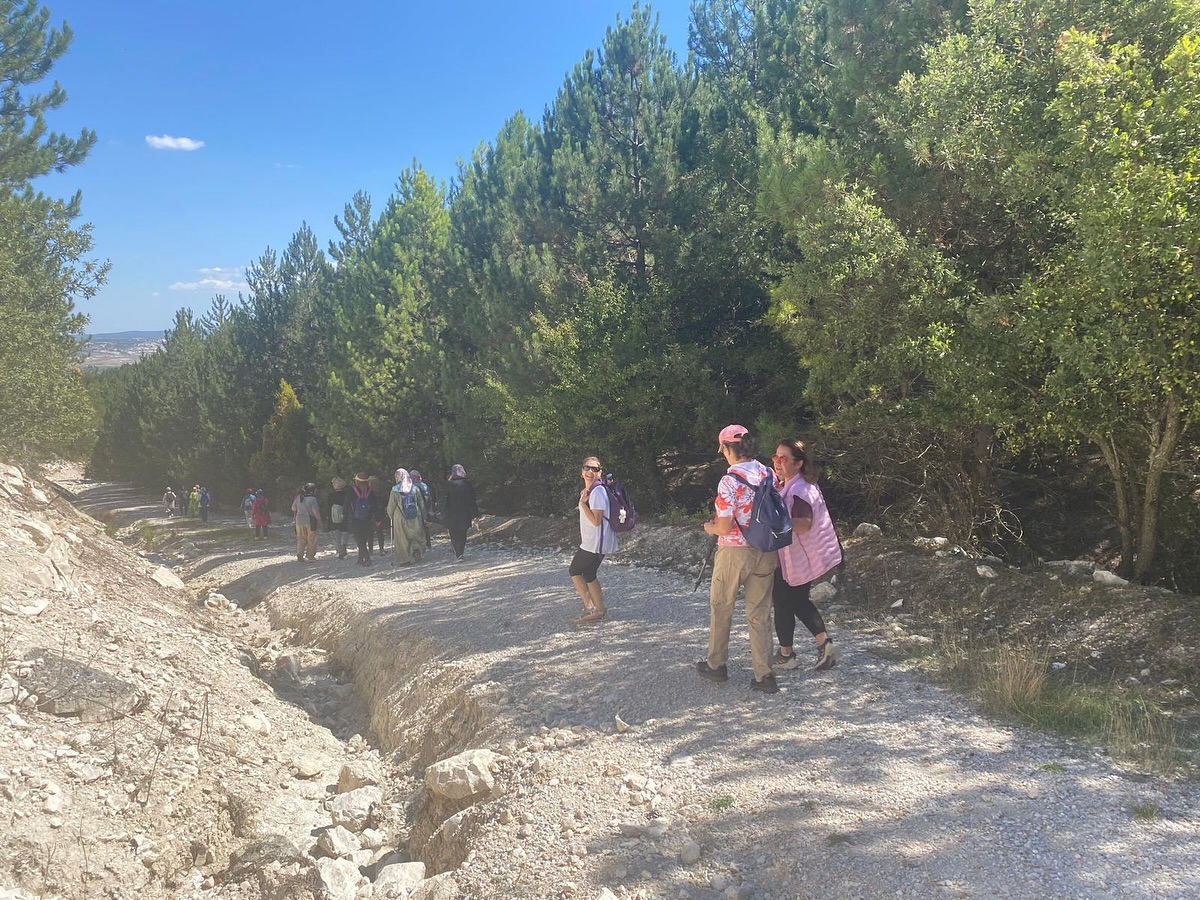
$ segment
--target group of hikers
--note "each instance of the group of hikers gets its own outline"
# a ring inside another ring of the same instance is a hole
[[[202,522],[207,522],[212,505],[212,496],[206,487],[198,484],[193,487],[186,500],[186,507],[171,486],[167,487],[162,498],[162,502],[168,518],[174,517],[177,511],[182,512],[186,508],[186,514],[194,518],[199,517]]]
[[[843,562],[841,545],[803,442],[791,438],[778,441],[770,469],[756,459],[757,441],[744,426],[733,424],[720,430],[717,449],[729,467],[717,485],[713,517],[702,526],[714,539],[707,655],[695,664],[699,675],[707,680],[727,682],[730,629],[739,588],[744,590],[754,690],[772,694],[779,690],[773,669],[791,670],[801,665],[793,643],[797,619],[810,631],[818,647],[814,669],[831,668],[838,652],[810,595],[812,586]],[[396,566],[419,563],[432,544],[429,526],[434,519],[432,491],[419,472],[397,467],[390,489],[376,476],[358,473],[350,484],[336,476],[322,501],[313,482],[302,485],[291,502],[296,538],[296,560],[314,562],[321,530],[330,533],[337,559],[346,559],[352,535],[360,567],[371,565],[374,546],[382,554],[390,532]],[[581,464],[582,487],[578,499],[580,543],[567,571],[584,608],[577,624],[601,622],[608,616],[598,572],[604,557],[618,550],[620,533],[632,529],[637,516],[612,474],[605,476],[600,458],[588,455]],[[446,527],[456,562],[462,560],[469,530],[479,515],[475,492],[462,465],[454,464],[443,489],[438,520]],[[272,510],[264,489],[248,489],[241,506],[256,538],[266,539]],[[212,496],[198,484],[189,496],[188,512],[207,521]],[[174,515],[177,497],[169,487],[162,500],[169,516]],[[779,649],[772,655],[771,610]],[[773,507],[775,525],[766,522]]]
[[[347,558],[351,536],[357,548],[357,564],[370,567],[375,546],[382,553],[390,533],[395,564],[405,566],[421,562],[425,551],[433,546],[429,524],[437,520],[447,528],[456,561],[462,561],[468,532],[479,515],[475,492],[461,464],[455,464],[443,489],[439,514],[434,515],[434,494],[417,469],[396,468],[393,483],[389,490],[378,476],[358,473],[350,484],[338,476],[331,479],[331,489],[322,501],[316,483],[305,483],[296,493],[290,506],[296,537],[296,558],[302,563],[316,560],[318,537],[323,530],[331,536],[337,560]],[[266,539],[272,519],[271,503],[262,488],[247,490],[242,506],[248,528],[252,529],[256,538]]]
[[[717,486],[713,517],[702,525],[705,532],[715,538],[710,591],[710,619],[707,655],[695,663],[699,676],[712,681],[727,682],[730,629],[739,588],[744,589],[753,675],[750,688],[772,694],[779,690],[773,669],[791,670],[801,665],[794,646],[795,620],[802,622],[817,643],[816,670],[832,668],[838,652],[810,595],[812,586],[842,563],[842,548],[803,442],[791,438],[778,441],[770,469],[756,459],[757,442],[747,428],[733,423],[720,431],[717,449],[729,467]],[[606,484],[600,459],[591,455],[582,461],[583,487],[579,495],[580,544],[568,570],[584,610],[577,623],[602,622],[608,615],[597,573],[605,556],[617,550],[619,525],[613,519],[615,495]],[[773,502],[783,519],[776,533],[760,540],[765,508]],[[772,655],[771,608],[779,650]]]

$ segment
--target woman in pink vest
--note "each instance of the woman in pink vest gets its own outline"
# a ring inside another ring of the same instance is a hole
[[[796,619],[800,620],[814,636],[818,646],[817,660],[814,669],[831,668],[836,662],[837,650],[827,632],[824,620],[810,598],[811,586],[843,561],[841,547],[823,496],[809,467],[804,445],[799,440],[785,439],[779,443],[772,461],[780,493],[791,512],[793,527],[793,542],[778,552],[779,566],[775,574],[772,599],[776,632],[780,648],[771,661],[774,668],[795,669],[800,664],[792,646]]]

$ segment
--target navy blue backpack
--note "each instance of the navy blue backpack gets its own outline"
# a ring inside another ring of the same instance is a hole
[[[753,493],[750,521],[744,528],[734,515],[734,522],[749,545],[764,552],[773,552],[790,545],[793,537],[792,518],[783,499],[775,487],[773,478],[768,475],[756,486],[738,473],[730,471],[728,475],[751,489]]]

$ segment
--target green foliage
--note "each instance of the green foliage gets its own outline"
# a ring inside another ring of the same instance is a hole
[[[259,483],[273,483],[277,494],[285,494],[311,478],[311,469],[307,450],[310,432],[309,423],[294,390],[286,380],[281,380],[276,397],[275,411],[262,430],[262,450],[252,458],[251,465]]]
[[[91,297],[103,281],[107,267],[86,258],[93,246],[89,229],[72,225],[79,212],[79,195],[63,202],[33,191],[33,181],[51,172],[61,172],[83,161],[95,141],[95,134],[84,129],[77,139],[47,130],[45,114],[65,104],[66,94],[55,81],[44,93],[26,91],[41,84],[70,44],[71,32],[65,25],[61,31],[48,27],[49,13],[32,2],[0,2],[0,146],[0,321],[0,379],[5,384],[0,396],[0,453],[26,461],[39,461],[53,455],[78,456],[86,452],[94,432],[94,414],[79,369],[81,333],[86,319],[74,310],[75,300]]]
[[[343,471],[361,468],[365,460],[375,470],[390,470],[397,466],[422,467],[432,475],[442,470],[442,360],[441,339],[444,317],[440,295],[450,229],[444,188],[416,165],[402,173],[396,193],[377,222],[370,222],[370,202],[363,196],[347,209],[343,244],[333,251],[341,263],[332,284],[335,329],[315,425],[327,449],[327,467]]]
[[[340,235],[325,255],[304,223],[280,255],[268,249],[248,268],[249,293],[234,303],[219,295],[203,316],[180,313],[160,354],[90,383],[104,423],[91,460],[94,475],[162,483],[201,480],[237,497],[252,476],[294,484],[316,475],[419,465],[436,482],[450,463],[464,463],[491,509],[561,511],[569,506],[579,457],[595,452],[631,486],[645,516],[708,504],[714,432],[729,421],[747,422],[767,440],[796,435],[821,448],[833,496],[844,511],[994,549],[1021,535],[1000,491],[1052,467],[1091,489],[1092,471],[1074,449],[1095,447],[1107,465],[1125,566],[1134,575],[1187,573],[1193,523],[1197,385],[1195,246],[1200,246],[1198,9],[1192,0],[863,0],[703,0],[695,5],[689,57],[671,54],[650,10],[635,5],[572,70],[539,122],[517,114],[463,163],[454,184],[439,185],[414,161],[377,214],[361,192],[334,221]],[[53,370],[68,373],[78,319],[53,298],[86,295],[102,273],[85,263],[87,232],[70,230],[71,206],[20,206],[32,248],[46,232],[68,253],[45,292],[53,312],[0,337],[0,364],[8,368],[33,340],[62,350]],[[75,404],[71,379],[29,369],[29,408],[0,409],[10,419]],[[26,289],[13,247],[0,239],[0,303]],[[1156,564],[1161,508],[1174,524]],[[58,146],[65,161],[91,140],[88,134]]]

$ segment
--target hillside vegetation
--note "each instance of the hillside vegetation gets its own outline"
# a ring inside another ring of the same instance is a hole
[[[417,465],[436,483],[450,462],[464,463],[493,511],[558,511],[579,456],[597,452],[630,483],[646,514],[668,516],[701,508],[712,480],[713,434],[731,420],[751,426],[766,441],[799,433],[824,458],[831,502],[842,514],[901,525],[1012,559],[1090,555],[1134,578],[1195,592],[1200,541],[1196,254],[1200,233],[1200,11],[1192,0],[837,2],[833,0],[701,0],[694,9],[687,60],[669,51],[650,8],[635,6],[570,73],[538,122],[517,113],[443,185],[414,160],[381,204],[357,193],[334,220],[339,237],[324,250],[306,222],[281,252],[269,248],[249,267],[247,295],[215,298],[206,314],[178,313],[162,352],[91,381],[102,420],[90,467],[96,476],[154,484],[203,481],[230,501],[252,483],[283,491],[307,479]]]

